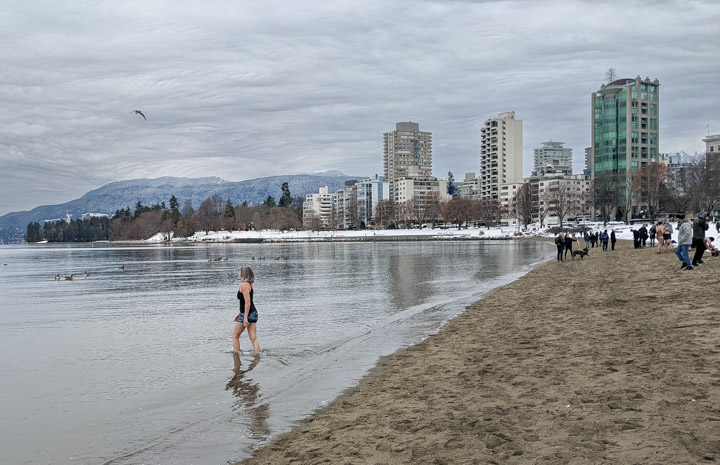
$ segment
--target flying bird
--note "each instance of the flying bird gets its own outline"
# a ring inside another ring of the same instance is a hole
[[[138,114],[144,118],[146,122],[147,120],[147,119],[143,113],[139,110],[135,110],[131,113]]]

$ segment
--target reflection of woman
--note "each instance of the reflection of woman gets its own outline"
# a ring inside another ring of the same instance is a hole
[[[245,374],[255,368],[259,362],[261,358],[257,353],[253,360],[246,369],[242,369],[242,363],[239,354],[234,353],[234,369],[233,367],[234,376],[228,382],[226,386],[226,390],[232,390],[234,395],[240,399],[241,405],[248,406],[253,406],[257,400],[258,396],[259,388],[256,384],[244,380]]]
[[[259,354],[255,354],[254,359],[246,369],[242,369],[242,363],[238,353],[233,353],[234,363],[234,376],[226,383],[226,390],[231,390],[233,394],[238,400],[233,410],[238,410],[242,408],[243,412],[247,414],[249,421],[248,425],[251,437],[259,439],[265,439],[270,433],[270,429],[267,423],[269,416],[269,405],[265,403],[258,405],[261,399],[260,389],[257,383],[245,379],[246,374],[257,366],[261,358]]]
[[[254,279],[254,273],[250,267],[242,267],[239,274],[239,279],[242,281],[236,297],[240,300],[240,311],[233,321],[235,322],[232,338],[233,338],[233,352],[239,352],[240,348],[239,337],[247,327],[249,336],[255,353],[260,353],[260,347],[257,338],[256,329],[256,325],[258,318],[258,314],[253,301],[254,291],[253,287]]]

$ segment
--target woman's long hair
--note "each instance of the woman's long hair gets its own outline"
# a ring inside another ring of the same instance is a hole
[[[241,282],[245,282],[254,283],[254,274],[253,270],[249,267],[241,267],[240,274]]]

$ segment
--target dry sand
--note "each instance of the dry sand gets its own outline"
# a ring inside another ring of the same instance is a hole
[[[679,262],[671,250],[658,255],[651,249],[633,250],[631,243],[620,241],[616,252],[601,253],[598,248],[591,249],[589,258],[562,263],[550,262],[482,299],[428,340],[383,359],[359,385],[345,392],[340,398],[258,452],[245,464],[665,464],[720,463],[720,258],[706,256],[704,265],[692,271],[679,271]]]

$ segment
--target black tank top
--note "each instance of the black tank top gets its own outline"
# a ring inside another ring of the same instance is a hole
[[[240,312],[243,313],[245,309],[245,299],[243,293],[239,290],[237,294],[237,297],[240,301]],[[254,305],[253,299],[254,291],[254,290],[251,286],[250,297],[250,312],[257,311]]]

